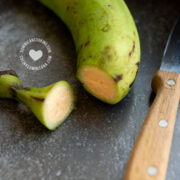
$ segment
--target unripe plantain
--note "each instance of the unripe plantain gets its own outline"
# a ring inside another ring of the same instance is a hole
[[[71,31],[75,44],[78,55],[77,70],[77,76],[84,86],[87,91],[88,91],[96,97],[107,103],[114,104],[120,101],[129,91],[135,79],[140,61],[140,46],[138,34],[134,21],[126,5],[123,0],[39,0],[44,4],[54,11],[65,23]]]
[[[29,88],[31,87],[25,88],[23,87],[21,82],[18,77],[14,73],[7,71],[3,72],[0,72],[0,98],[5,98],[14,99],[26,105],[34,114],[39,120],[42,124],[50,130],[54,130],[56,128],[66,119],[73,109],[74,107],[74,96],[73,91],[72,89],[68,83],[64,81],[60,81],[56,83],[50,85],[46,87],[40,88]]]

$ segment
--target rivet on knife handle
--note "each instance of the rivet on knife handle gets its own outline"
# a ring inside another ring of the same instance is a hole
[[[156,97],[153,103],[145,120],[142,128],[136,142],[132,153],[129,161],[127,167],[123,180],[165,180],[170,150],[176,117],[179,102],[180,94],[180,74],[171,72],[161,71],[157,71],[154,75],[152,83],[152,88],[156,93]]]

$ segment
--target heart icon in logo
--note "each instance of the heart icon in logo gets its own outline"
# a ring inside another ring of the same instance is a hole
[[[33,49],[32,48],[29,52],[29,55],[33,61],[37,61],[43,56],[43,52],[40,50],[36,51]]]

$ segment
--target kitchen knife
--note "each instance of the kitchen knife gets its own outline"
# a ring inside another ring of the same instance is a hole
[[[156,94],[156,97],[151,107],[145,120],[130,157],[125,173],[123,180],[165,180],[167,168],[174,128],[179,103],[180,95],[180,30],[180,20],[178,20],[175,25],[170,34],[167,43],[164,53],[160,69],[154,74],[152,82],[152,88]]]

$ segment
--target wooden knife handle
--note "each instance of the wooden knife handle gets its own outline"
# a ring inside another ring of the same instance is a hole
[[[157,71],[154,75],[152,82],[152,88],[156,93],[156,97],[152,105],[144,122],[143,126],[137,139],[135,145],[128,163],[126,171],[123,180],[165,180],[167,168],[173,134],[177,111],[179,102],[180,94],[180,74],[171,72],[161,71]]]

